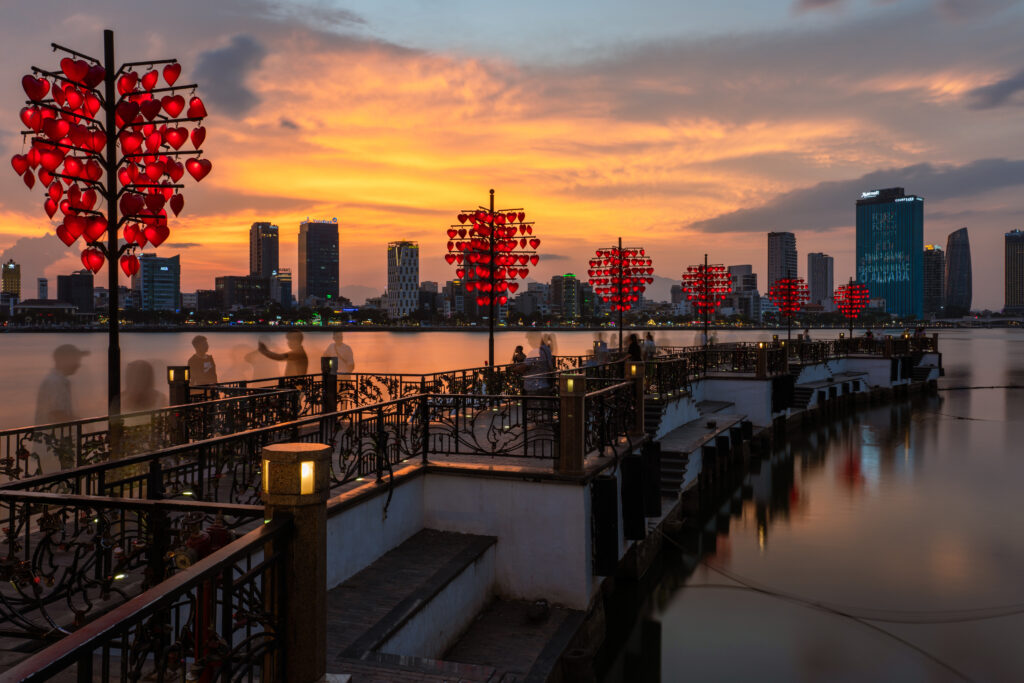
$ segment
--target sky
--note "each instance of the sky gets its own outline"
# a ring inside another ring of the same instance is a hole
[[[925,242],[945,245],[947,233],[967,225],[974,258],[974,307],[997,309],[1003,305],[1003,233],[1024,226],[1024,3],[1007,0],[690,0],[468,2],[464,0],[180,0],[0,1],[0,149],[7,158],[24,150],[17,113],[26,98],[19,82],[30,66],[55,67],[50,41],[98,55],[104,27],[115,29],[118,58],[127,61],[175,57],[183,64],[182,82],[197,82],[210,114],[205,156],[214,163],[211,175],[185,188],[185,208],[158,255],[182,254],[182,291],[212,288],[215,276],[248,272],[248,229],[253,221],[271,221],[281,227],[281,266],[295,268],[298,224],[307,217],[340,219],[342,292],[360,300],[386,287],[386,242],[407,238],[421,242],[421,280],[451,280],[455,270],[444,261],[446,229],[460,210],[483,204],[494,187],[498,208],[523,208],[542,239],[536,279],[567,272],[584,273],[592,251],[617,239],[649,250],[658,276],[676,279],[689,263],[752,264],[764,290],[767,231],[795,231],[802,277],[808,251],[833,255],[837,285],[854,274],[854,204],[862,191],[899,185],[925,198]],[[78,247],[64,248],[41,208],[42,192],[27,190],[12,170],[0,173],[0,258],[23,262],[23,288],[34,293],[35,277],[65,274],[79,267]]]

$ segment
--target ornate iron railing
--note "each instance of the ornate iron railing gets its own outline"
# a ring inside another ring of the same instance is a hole
[[[557,460],[557,447],[559,436],[559,399],[554,396],[488,396],[464,395],[432,395],[425,405],[428,427],[426,450],[431,455],[495,456],[537,458]]]
[[[261,523],[263,511],[260,506],[212,505],[189,501],[158,501],[31,492],[4,492],[0,497],[3,558],[0,562],[0,634],[37,640],[49,640],[62,637],[161,581],[170,575],[191,565],[198,557],[229,543],[236,529]]]
[[[0,431],[0,481],[34,476],[45,470],[54,471],[110,460],[115,453],[119,457],[161,449],[172,445],[211,438],[216,435],[293,420],[297,417],[299,409],[299,394],[294,388],[287,387],[276,391],[180,405],[154,410],[123,414],[115,424],[114,435],[117,447],[112,449],[110,421],[107,417],[88,418],[69,422]]]
[[[587,393],[584,398],[584,454],[595,453],[602,456],[613,454],[624,444],[628,444],[643,436],[636,433],[638,404],[635,383],[631,381],[624,381]]]
[[[162,681],[201,680],[206,681],[283,680],[280,634],[288,626],[279,622],[286,595],[283,562],[292,531],[289,519],[275,519],[257,528],[153,588],[137,596],[5,672],[11,680],[39,682],[63,675],[70,677],[72,668],[79,681]]]

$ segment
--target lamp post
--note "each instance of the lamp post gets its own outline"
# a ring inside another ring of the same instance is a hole
[[[594,258],[590,258],[588,271],[589,283],[604,303],[610,304],[611,312],[618,312],[619,350],[623,351],[623,313],[631,309],[633,304],[638,302],[647,285],[653,283],[653,273],[652,260],[642,247],[631,247],[623,248],[620,236],[617,246],[596,249]]]
[[[206,131],[200,124],[189,131],[184,124],[199,124],[207,113],[201,99],[194,96],[195,84],[176,84],[182,68],[175,59],[146,60],[116,65],[113,32],[105,29],[102,60],[51,42],[52,49],[69,55],[60,60],[59,69],[49,70],[34,67],[21,81],[29,100],[20,113],[23,138],[32,137],[28,150],[11,158],[11,164],[30,190],[38,179],[45,190],[43,208],[51,219],[59,211],[64,216],[55,233],[69,247],[81,237],[86,246],[81,255],[83,265],[95,274],[108,263],[108,410],[111,417],[120,414],[120,366],[118,280],[115,261],[129,278],[140,270],[135,251],[151,244],[157,248],[169,235],[167,207],[177,216],[185,205],[180,182],[186,171],[198,182],[210,172],[211,162],[200,158]],[[116,448],[116,424],[112,422],[112,448]],[[187,105],[180,92],[194,93]],[[141,77],[135,67],[151,67]],[[191,139],[192,150],[181,149]],[[189,156],[184,165],[176,159]],[[161,77],[166,85],[158,88]]]
[[[791,332],[792,316],[799,311],[809,298],[808,287],[802,278],[788,276],[775,281],[768,293],[769,298],[787,318],[787,341],[791,341]]]
[[[711,314],[732,290],[731,279],[725,266],[720,264],[709,265],[707,253],[702,264],[688,266],[682,277],[682,288],[689,300],[703,318],[704,326],[704,346],[707,347],[709,342],[709,319]]]
[[[837,307],[849,323],[850,339],[853,339],[853,333],[854,323],[868,303],[870,295],[867,285],[855,282],[852,277],[848,284],[839,286],[835,291],[834,298]]]
[[[447,231],[447,253],[445,259],[449,265],[456,265],[456,276],[464,282],[466,292],[476,292],[477,307],[488,307],[488,366],[494,368],[494,331],[497,306],[506,304],[510,294],[515,293],[521,285],[516,279],[524,280],[529,272],[529,266],[536,266],[540,259],[536,252],[541,240],[534,233],[534,223],[525,221],[526,214],[521,208],[495,210],[494,192],[491,188],[488,207],[461,211],[457,216],[458,223],[450,226]]]

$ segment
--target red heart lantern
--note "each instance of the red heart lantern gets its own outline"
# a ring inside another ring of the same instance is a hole
[[[210,172],[212,165],[210,161],[205,159],[193,159],[188,160],[185,165],[188,172],[197,182],[200,181]]]
[[[140,106],[140,110],[142,114],[147,121],[152,121],[160,112],[162,108],[162,104],[161,101],[155,100],[149,100],[144,102]],[[149,72],[155,75],[156,72]]]
[[[59,239],[67,246],[71,246],[77,239],[79,235],[72,234],[71,232],[63,222],[57,227],[56,232]]]
[[[169,86],[174,84],[180,75],[181,69],[181,65],[177,63],[167,64],[163,69],[163,76],[165,81]]]
[[[107,222],[105,218],[96,215],[88,217],[85,221],[83,234],[88,242],[92,242],[98,240],[106,230],[107,226]]]
[[[23,87],[30,100],[37,101],[41,100],[46,96],[50,89],[50,83],[45,79],[37,79],[30,75],[25,75],[22,80]]]
[[[123,272],[129,277],[131,277],[138,273],[140,266],[139,260],[134,254],[126,254],[121,256],[120,261],[120,265]]]
[[[198,126],[191,131],[191,138],[193,145],[196,149],[200,148],[206,136],[206,130],[203,126]]]
[[[183,127],[178,127],[176,128],[168,128],[165,133],[164,136],[169,144],[176,150],[180,149],[181,147],[188,138],[188,130]]]
[[[81,260],[85,268],[89,270],[95,274],[99,272],[103,266],[105,259],[101,251],[93,247],[89,247],[84,250],[81,255]]]
[[[140,81],[143,87],[147,92],[153,89],[157,83],[159,76],[158,72],[153,69],[142,76]]]
[[[24,174],[29,167],[29,163],[27,157],[21,154],[16,154],[12,157],[11,162],[12,166],[18,175]]]
[[[154,247],[158,247],[165,241],[169,234],[169,228],[165,225],[147,225],[143,231],[143,233],[150,243],[152,243]]]
[[[169,95],[161,98],[161,103],[166,113],[172,118],[177,118],[184,109],[185,105],[184,97],[177,95]]]
[[[57,201],[49,197],[44,201],[44,209],[48,216],[48,217],[52,218],[56,212],[58,207]]]
[[[120,95],[126,95],[134,91],[136,85],[138,80],[138,74],[135,72],[128,72],[120,77],[117,82],[117,89]]]
[[[32,189],[35,183],[35,176],[29,173],[27,173],[22,176],[24,184],[30,189]]]
[[[191,119],[195,118],[198,119],[203,118],[207,116],[207,112],[203,103],[199,97],[192,97],[189,102],[189,107],[186,116]]]
[[[180,194],[175,194],[170,198],[169,203],[170,207],[175,216],[178,216],[183,208],[184,204],[184,197]]]

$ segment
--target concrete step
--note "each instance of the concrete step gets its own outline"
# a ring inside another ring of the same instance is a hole
[[[328,592],[328,672],[348,673],[341,664],[342,659],[361,659],[380,653],[429,658],[439,658],[491,598],[494,582],[494,537],[423,529],[346,581]]]

